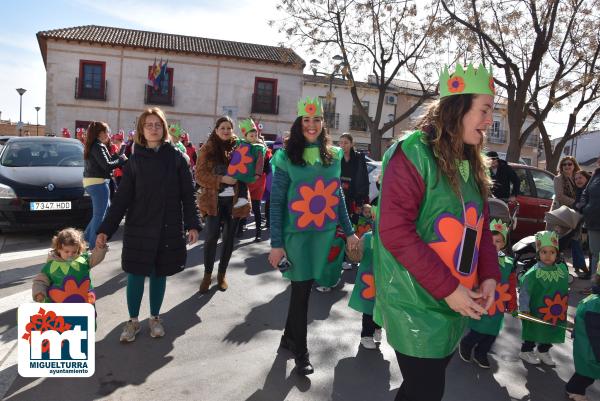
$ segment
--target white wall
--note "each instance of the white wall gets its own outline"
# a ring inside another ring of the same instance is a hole
[[[192,55],[163,53],[149,50],[115,48],[48,40],[47,69],[46,119],[48,132],[59,133],[64,126],[74,132],[76,120],[105,120],[114,132],[121,128],[127,131],[135,128],[136,119],[143,109],[154,106],[144,104],[144,90],[149,66],[157,59],[169,60],[168,67],[173,68],[175,99],[175,106],[160,105],[170,121],[176,121],[189,132],[193,143],[204,142],[217,117],[223,115],[223,106],[234,107],[239,118],[250,116],[252,96],[254,89],[255,77],[273,78],[278,80],[279,114],[254,114],[263,124],[265,133],[280,134],[289,129],[296,116],[296,103],[302,94],[302,67],[295,67]],[[106,61],[107,101],[75,99],[75,78],[79,76],[80,60]]]

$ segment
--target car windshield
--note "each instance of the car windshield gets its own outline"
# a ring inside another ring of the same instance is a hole
[[[47,167],[51,166],[74,167],[83,167],[84,163],[83,158],[83,147],[76,142],[70,143],[50,139],[47,141],[9,141],[2,153],[2,157],[0,164],[7,167]]]

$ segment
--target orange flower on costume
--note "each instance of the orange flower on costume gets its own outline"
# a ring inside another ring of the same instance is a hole
[[[372,228],[370,224],[365,224],[363,225],[359,225],[357,226],[355,234],[360,238],[367,232],[372,230]]]
[[[560,293],[556,291],[554,298],[550,297],[545,297],[544,302],[546,306],[538,309],[539,314],[544,314],[542,319],[556,325],[559,320],[563,321],[566,319],[566,315],[568,306],[567,301],[568,297],[566,294],[563,298]]]
[[[56,303],[88,303],[89,298],[90,280],[85,278],[79,285],[74,277],[66,277],[62,288],[52,287],[48,290],[48,295],[51,300]]]
[[[306,104],[305,109],[306,113],[310,116],[313,116],[316,112],[317,110],[315,105],[310,103],[308,104]]]
[[[361,275],[361,281],[365,284],[365,288],[361,291],[361,297],[366,300],[373,300],[375,296],[376,293],[375,288],[374,277],[372,273],[366,273],[366,272]]]
[[[494,230],[498,232],[502,232],[504,230],[505,226],[501,224],[495,224],[494,226]]]
[[[253,160],[248,154],[250,150],[250,145],[241,144],[233,153],[227,171],[228,176],[232,176],[238,173],[241,174],[246,174],[248,171],[248,166]]]
[[[447,84],[449,92],[454,93],[460,93],[464,91],[465,85],[464,79],[460,77],[451,77],[447,82]]]
[[[492,77],[490,77],[489,82],[489,87],[494,94],[495,92],[495,85],[494,78]]]
[[[508,291],[509,285],[507,282],[506,284],[498,283],[495,290],[495,301],[488,310],[489,317],[497,313],[496,312],[504,313],[506,309],[505,306],[505,302],[511,300],[511,296]]]
[[[303,184],[298,187],[298,192],[301,198],[290,203],[290,210],[299,214],[295,222],[297,229],[304,229],[311,225],[318,229],[322,229],[327,221],[334,221],[338,218],[335,208],[339,203],[339,199],[336,193],[339,188],[339,181],[334,179],[327,183],[322,178],[318,178],[313,187],[309,184]]]
[[[473,257],[473,261],[469,274],[458,272],[458,265],[460,254],[461,243],[465,224],[463,220],[456,217],[449,213],[443,213],[437,217],[434,226],[436,234],[439,240],[428,244],[438,255],[453,275],[460,281],[462,285],[470,289],[474,288],[477,278],[476,271],[480,239],[483,231],[483,216],[479,216],[476,205],[472,203],[468,203],[465,208],[466,212],[466,221],[467,225],[477,230],[476,245]]]

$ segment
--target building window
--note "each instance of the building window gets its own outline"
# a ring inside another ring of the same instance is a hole
[[[339,129],[339,113],[336,113],[336,98],[332,97],[330,101],[328,102],[326,97],[320,96],[320,100],[323,106],[324,114],[324,119],[327,127],[331,129]]]
[[[161,81],[157,88],[146,84],[145,87],[145,104],[153,104],[174,106],[174,91],[173,80],[174,72],[173,68],[166,68],[165,75]],[[148,67],[148,73],[152,69],[152,65]]]
[[[502,131],[501,128],[500,121],[496,120],[494,120],[488,134],[488,142],[491,143],[502,144],[506,142],[506,133],[503,129]]]
[[[76,98],[100,100],[106,100],[106,82],[105,77],[106,63],[99,61],[80,60],[80,69],[79,76],[76,80]]]
[[[277,94],[277,80],[273,79],[256,77],[255,80],[254,92],[252,96],[252,104],[251,111],[252,113],[273,114],[278,114],[278,109],[279,97]]]
[[[353,103],[352,111],[352,115],[350,117],[350,130],[361,131],[367,131],[367,122],[360,114],[358,107]],[[361,101],[361,103],[368,115],[369,109],[369,101]]]

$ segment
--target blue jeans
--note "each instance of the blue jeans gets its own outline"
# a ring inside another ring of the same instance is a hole
[[[97,235],[97,230],[101,224],[108,209],[109,205],[109,196],[110,192],[109,188],[108,179],[105,183],[92,185],[85,187],[85,189],[91,197],[93,209],[92,219],[87,226],[84,232],[84,237],[90,249],[94,249]]]
[[[573,267],[576,269],[581,269],[586,270],[586,262],[584,253],[581,244],[580,240],[571,240],[571,248]]]
[[[592,275],[592,279],[594,278],[593,274],[597,273],[597,266],[599,261],[600,251],[600,230],[588,230],[588,234],[589,246],[591,255],[590,266],[590,271]]]

